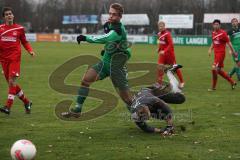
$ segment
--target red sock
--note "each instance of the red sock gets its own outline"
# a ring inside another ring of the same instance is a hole
[[[184,82],[181,70],[179,69],[178,68],[176,72],[179,79],[180,83],[184,83]]]
[[[217,80],[217,71],[216,70],[212,70],[212,89],[215,89],[216,88]]]
[[[26,98],[22,90],[19,85],[16,85],[16,95],[19,97],[20,101],[21,99],[24,104],[28,104],[29,103],[29,99],[28,101],[27,96]]]
[[[12,87],[9,87],[8,95],[8,99],[7,99],[5,107],[6,106],[9,110],[11,108],[15,97],[16,91],[16,87],[15,86],[11,86]]]
[[[222,70],[220,70],[218,71],[219,75],[220,75],[230,83],[233,84],[235,83],[234,80],[230,78],[226,72]]]
[[[163,80],[164,72],[160,69],[161,70],[157,70],[157,75],[158,73],[157,77],[158,75],[157,79],[157,82],[160,84],[162,84]]]

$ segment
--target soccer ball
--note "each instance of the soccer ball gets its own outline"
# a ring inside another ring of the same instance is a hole
[[[36,148],[35,146],[31,141],[27,140],[19,140],[15,142],[11,148],[11,156],[13,160],[33,160],[35,158],[36,154]]]

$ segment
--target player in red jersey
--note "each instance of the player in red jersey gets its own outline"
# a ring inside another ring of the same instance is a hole
[[[236,83],[235,81],[231,79],[228,75],[223,69],[224,65],[224,61],[226,53],[225,51],[226,45],[226,43],[229,47],[231,51],[230,54],[234,54],[235,53],[231,43],[228,36],[226,32],[220,28],[220,24],[221,24],[220,20],[216,20],[218,19],[214,20],[212,25],[213,27],[212,38],[212,42],[211,47],[210,47],[208,52],[210,57],[213,49],[214,51],[214,62],[212,66],[212,88],[207,91],[212,91],[216,90],[216,87],[218,74],[222,76],[225,79],[231,84],[232,89],[235,89]]]
[[[162,21],[161,20],[158,24],[159,30],[158,36],[159,42],[158,55],[159,53],[158,66],[158,78],[157,80],[159,84],[162,84],[164,72],[164,66],[167,65],[174,65],[176,64],[176,60],[174,51],[174,47],[172,38],[171,34],[165,27],[165,23]],[[181,70],[179,68],[176,72],[178,77],[180,81],[179,87],[182,88],[184,87],[184,82]]]
[[[1,107],[0,111],[7,114],[10,114],[10,109],[13,103],[15,96],[18,96],[20,100],[22,100],[24,104],[26,113],[30,113],[32,104],[25,96],[21,88],[17,83],[16,81],[20,74],[21,51],[21,43],[24,47],[33,58],[35,55],[30,45],[26,39],[24,29],[21,25],[14,23],[14,18],[13,11],[10,7],[5,7],[4,9],[3,7],[2,15],[5,21],[5,24],[0,25],[0,61],[4,75],[8,83],[9,88],[8,93],[8,98],[6,102],[5,106]]]

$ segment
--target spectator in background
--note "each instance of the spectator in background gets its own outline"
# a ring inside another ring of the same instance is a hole
[[[44,33],[50,33],[49,27],[47,25],[44,29]]]
[[[79,25],[77,25],[75,31],[76,34],[81,34],[81,30]]]
[[[87,34],[87,28],[86,27],[82,27],[82,34]]]

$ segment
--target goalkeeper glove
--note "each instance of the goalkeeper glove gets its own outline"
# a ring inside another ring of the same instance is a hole
[[[77,39],[78,45],[79,43],[80,45],[81,41],[86,41],[86,36],[82,35],[78,35],[80,36],[77,36]]]
[[[174,132],[174,127],[170,125],[166,126],[165,128],[161,129],[160,133],[164,136],[168,135],[172,135]]]

